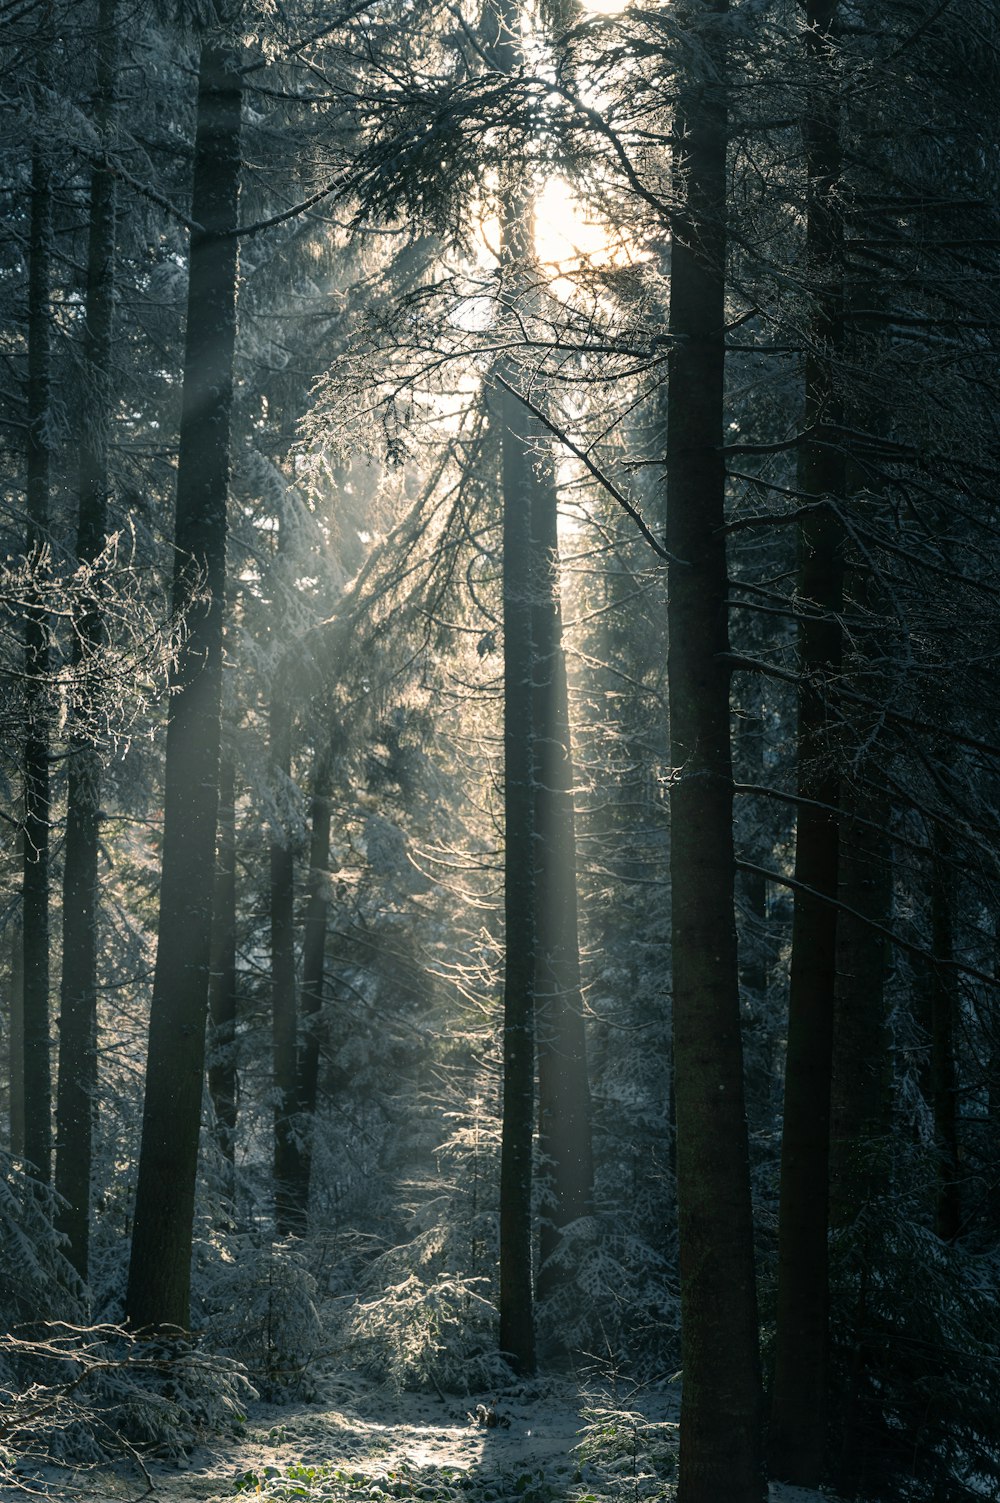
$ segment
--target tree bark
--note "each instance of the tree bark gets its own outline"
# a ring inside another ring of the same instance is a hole
[[[740,950],[740,975],[745,1033],[745,1088],[751,1134],[773,1131],[775,1071],[774,1027],[769,1012],[769,979],[775,959],[774,940],[769,928],[766,879],[758,872],[740,872],[738,882],[744,924]],[[764,705],[759,686],[753,686],[751,702],[744,701],[743,714],[737,723],[735,748],[738,766],[746,780],[758,786],[766,784]],[[744,799],[737,827],[737,842],[749,847],[752,862],[765,866],[770,853],[759,848],[761,843],[754,839],[751,809]]]
[[[884,937],[891,908],[891,868],[886,849],[889,811],[885,799],[865,785],[843,790],[839,846],[839,897],[843,907],[838,920],[834,1042],[832,1066],[830,1149],[830,1227],[847,1227],[872,1200],[888,1191],[888,1162],[884,1147],[891,1128],[891,1075],[888,1021],[885,1008],[886,945]]]
[[[273,683],[270,711],[270,755],[272,791],[277,812],[271,832],[269,854],[270,878],[269,890],[272,982],[272,1049],[274,1105],[273,1128],[273,1174],[276,1230],[280,1237],[302,1232],[295,1191],[300,1173],[297,1139],[297,1027],[295,962],[294,851],[290,832],[282,826],[280,813],[291,776],[291,709],[279,684]]]
[[[237,282],[236,220],[239,188],[242,75],[232,51],[206,38],[201,45],[192,206],[192,232],[175,532],[174,609],[186,621],[186,633],[173,671],[167,733],[164,837],[158,944],[151,1013],[143,1125],[126,1312],[132,1326],[188,1326],[191,1247],[203,1083],[211,933],[211,904],[205,901],[213,886],[217,820],[226,528]]]
[[[534,989],[536,954],[534,875],[534,840],[531,544],[533,479],[531,467],[532,427],[526,407],[514,395],[518,378],[516,363],[507,356],[498,361],[495,406],[501,439],[504,671],[504,903],[505,935],[502,1110],[499,1239],[499,1341],[501,1351],[517,1373],[532,1374],[536,1365],[532,1263],[532,1153],[534,1122]],[[501,187],[501,295],[511,305],[522,293],[521,271],[530,252],[530,199],[522,183],[513,180]],[[496,72],[512,75],[520,58],[519,15],[513,0],[497,0],[487,15],[494,32],[485,41]]]
[[[213,902],[209,1004],[210,1023],[207,1078],[217,1145],[226,1167],[226,1192],[230,1201],[235,1200],[235,1144],[238,1115],[236,1033],[238,994],[236,943],[236,867],[235,758],[232,746],[223,744],[220,761],[217,855]]]
[[[843,533],[834,508],[845,492],[845,466],[839,432],[840,412],[831,362],[843,346],[842,291],[842,232],[837,201],[840,170],[839,109],[831,44],[836,0],[808,0],[805,49],[812,68],[810,101],[803,125],[807,178],[806,262],[814,308],[805,368],[805,428],[811,435],[799,452],[798,489],[830,507],[817,507],[801,528],[798,594],[800,605],[797,759],[800,802],[797,816],[794,907],[780,1186],[777,1317],[770,1439],[771,1468],[777,1478],[804,1486],[818,1486],[825,1476],[827,1415],[829,1122],[836,962],[839,780],[827,700],[828,688],[840,667],[843,582]]]
[[[730,731],[723,439],[727,126],[724,0],[689,7],[712,70],[712,83],[689,83],[682,92],[676,129],[683,143],[677,168],[682,208],[672,228],[667,423],[667,547],[669,551],[668,665],[671,742],[671,854],[673,1009],[683,1380],[678,1503],[760,1503],[764,1493],[761,1459],[761,1395],[734,905],[733,790]]]
[[[519,1374],[534,1372],[535,1356],[532,1280],[532,1146],[534,1120],[534,986],[536,951],[534,881],[534,834],[530,548],[532,481],[529,452],[530,436],[526,410],[508,391],[500,391],[497,401],[501,421],[503,514],[505,930],[503,1072],[504,1077],[500,1201],[500,1348]]]
[[[931,933],[934,964],[930,979],[931,1005],[930,1093],[937,1152],[937,1166],[934,1225],[938,1236],[946,1242],[953,1242],[960,1234],[962,1219],[960,1182],[958,1115],[958,1077],[955,1049],[959,1012],[954,956],[955,877],[950,865],[952,858],[951,843],[939,826],[935,826],[932,838],[934,854],[931,876]]]
[[[64,858],[63,905],[63,958],[59,1034],[59,1069],[57,1102],[56,1188],[65,1203],[58,1213],[58,1226],[68,1239],[67,1254],[83,1281],[88,1280],[91,1167],[97,1091],[97,974],[98,882],[101,757],[90,736],[71,730]],[[92,564],[105,545],[109,491],[109,447],[113,399],[111,384],[115,268],[116,200],[114,178],[104,166],[96,166],[91,174],[80,455],[77,560]],[[117,0],[100,0],[98,19],[96,126],[105,137],[111,125],[118,55]],[[77,670],[85,666],[98,655],[104,638],[103,615],[95,595],[77,617],[72,656]]]
[[[542,461],[533,472],[530,578],[532,582],[533,742],[536,961],[534,983],[539,1105],[539,1148],[543,1166],[537,1290],[540,1298],[554,1291],[572,1272],[558,1261],[563,1229],[592,1210],[593,1176],[589,1086],[579,956],[573,759],[560,605],[557,492],[550,466]]]
[[[302,980],[300,994],[301,1037],[298,1061],[298,1091],[297,1102],[303,1142],[299,1152],[298,1173],[294,1190],[297,1216],[302,1225],[307,1225],[310,1193],[321,1043],[323,996],[329,899],[332,769],[332,743],[317,755],[310,812],[310,856],[303,943]]]
[[[24,1153],[39,1181],[50,1181],[52,1134],[51,1111],[49,921],[50,790],[47,679],[49,665],[48,624],[38,590],[29,602],[24,628],[27,731],[24,752],[24,793],[22,891],[24,1088]],[[29,237],[27,441],[27,521],[26,556],[36,570],[45,571],[49,536],[51,389],[50,283],[52,248],[52,193],[48,153],[37,143],[32,151]]]
[[[16,1158],[23,1158],[25,1129],[24,1100],[23,954],[23,940],[20,919],[12,924],[10,939],[11,949],[10,966],[9,1017],[10,1036],[9,1049],[9,1097],[11,1153]]]

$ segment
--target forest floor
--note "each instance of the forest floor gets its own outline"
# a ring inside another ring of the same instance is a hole
[[[1,1503],[21,1502],[32,1495],[74,1503],[214,1503],[235,1499],[264,1503],[385,1503],[397,1499],[436,1503],[660,1503],[673,1498],[676,1473],[676,1391],[650,1390],[624,1398],[609,1389],[545,1380],[496,1395],[457,1397],[392,1392],[346,1378],[342,1373],[321,1378],[316,1402],[253,1406],[239,1432],[207,1442],[178,1463],[147,1463],[147,1476],[138,1469],[47,1470],[28,1485],[0,1488]],[[772,1485],[769,1503],[831,1503],[830,1496]],[[494,1404],[499,1424],[476,1424],[476,1406]]]

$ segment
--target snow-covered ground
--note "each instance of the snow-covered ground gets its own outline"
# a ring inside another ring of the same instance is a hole
[[[198,1448],[181,1466],[150,1464],[151,1496],[140,1472],[48,1473],[42,1495],[72,1503],[115,1503],[147,1496],[168,1503],[204,1503],[240,1498],[255,1503],[388,1503],[390,1499],[424,1500],[428,1503],[653,1503],[673,1497],[676,1403],[673,1392],[650,1392],[621,1401],[610,1393],[565,1382],[542,1382],[498,1395],[478,1395],[468,1399],[388,1392],[330,1373],[322,1385],[324,1396],[314,1404],[255,1406],[241,1432]],[[771,1486],[771,1503],[831,1503],[830,1497],[795,1488]],[[470,1417],[477,1404],[495,1400],[499,1424],[486,1428]],[[24,1503],[27,1491],[0,1488],[2,1503]]]

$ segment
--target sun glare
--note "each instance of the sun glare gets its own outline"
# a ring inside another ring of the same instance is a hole
[[[550,177],[535,200],[535,250],[540,262],[555,273],[558,280],[588,267],[619,266],[635,261],[635,248],[602,221],[591,217],[567,181],[559,177]]]
[[[646,258],[646,253],[629,235],[600,218],[586,206],[566,179],[553,175],[536,190],[533,209],[534,227],[534,252],[549,292],[560,298],[572,298],[590,270],[629,267]],[[476,242],[481,266],[495,266],[501,258],[502,226],[493,208],[479,213]],[[468,328],[485,326],[491,317],[488,299],[471,299],[456,321]]]

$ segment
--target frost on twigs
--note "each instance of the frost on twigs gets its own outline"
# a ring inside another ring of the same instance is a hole
[[[227,1239],[223,1256],[200,1275],[199,1288],[207,1315],[206,1340],[215,1348],[221,1348],[245,1365],[263,1397],[272,1400],[312,1396],[311,1367],[324,1350],[325,1335],[317,1304],[317,1283],[306,1264],[304,1251],[294,1242],[258,1241],[246,1233]]]
[[[584,1409],[581,1440],[574,1449],[581,1462],[600,1469],[605,1477],[605,1496],[611,1498],[652,1499],[666,1497],[668,1485],[677,1478],[678,1428],[674,1422],[652,1420],[640,1411],[617,1405],[606,1398]]]
[[[25,1165],[5,1152],[0,1154],[0,1328],[7,1329],[20,1322],[34,1320],[43,1313],[73,1319],[82,1313],[84,1292],[78,1276],[63,1254],[59,1234],[54,1230],[56,1198],[52,1189],[32,1178]]]
[[[486,1295],[487,1281],[444,1271],[424,1277],[412,1269],[398,1282],[383,1288],[378,1295],[358,1302],[348,1315],[345,1334],[365,1372],[397,1389],[419,1388],[466,1393],[499,1385],[510,1377],[496,1349],[496,1308]],[[392,1252],[375,1261],[384,1268],[393,1258]]]
[[[203,1435],[241,1425],[246,1404],[257,1396],[241,1367],[231,1360],[203,1352],[186,1333],[145,1338],[113,1324],[86,1326],[44,1321],[0,1337],[0,1475],[25,1488],[39,1468],[52,1465],[99,1466],[113,1460],[130,1460],[144,1473],[143,1456],[177,1458],[189,1451]]]
[[[24,700],[30,694],[38,714],[38,695],[44,698],[48,723],[76,739],[117,752],[125,748],[151,704],[163,692],[175,646],[176,627],[137,558],[137,539],[128,530],[111,536],[96,559],[66,568],[46,545],[29,556],[0,561],[0,708],[11,728],[25,723]],[[43,625],[47,638],[47,667],[40,679],[33,678],[24,670],[23,625],[29,619]]]

